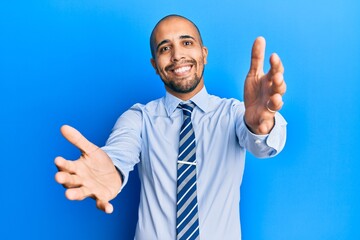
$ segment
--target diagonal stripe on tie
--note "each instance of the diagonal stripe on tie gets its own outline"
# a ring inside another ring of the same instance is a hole
[[[178,157],[180,160],[185,157],[190,153],[195,146],[195,139],[188,139],[186,142],[187,144],[180,147],[179,149],[180,153]]]
[[[180,240],[182,238],[187,239],[192,236],[193,237],[195,237],[199,234],[195,231],[198,230],[198,218],[194,216],[193,216],[190,221],[186,224],[186,226],[179,231],[179,236]]]
[[[180,139],[183,138],[184,134],[188,133],[187,132],[192,130],[192,124],[190,120],[189,121],[185,120],[184,124],[182,125],[184,125],[180,133]]]
[[[185,210],[187,206],[185,205],[181,206],[180,205],[177,211],[177,217],[181,216],[182,214]],[[193,201],[196,197],[196,193],[197,194],[195,190],[191,195],[190,197],[189,195],[189,201]]]
[[[194,181],[191,182],[189,182],[187,187],[189,187],[185,189],[181,189],[184,191],[179,192],[178,195],[178,202],[177,200],[178,207],[180,207],[185,203],[187,199],[192,193],[192,192],[196,192],[196,182]]]
[[[183,196],[181,197],[186,197],[186,196],[185,192],[192,191],[192,186],[196,191],[196,173],[193,171],[187,171],[188,175],[185,174],[183,178],[178,181],[178,194],[180,194]]]
[[[176,226],[177,238],[178,240],[193,239],[199,239],[199,224],[198,213],[197,190],[197,185],[196,180],[197,176],[196,167],[196,144],[195,135],[191,120],[191,114],[195,105],[192,102],[187,104],[179,104],[183,111],[184,120],[180,132],[178,162],[177,194],[177,217]]]
[[[195,139],[192,135],[194,134],[193,129],[192,131],[192,127],[191,130],[187,131],[181,139],[181,141],[179,143],[180,148],[189,138],[193,138]]]

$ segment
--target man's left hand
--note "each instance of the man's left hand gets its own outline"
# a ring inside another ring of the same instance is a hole
[[[283,76],[284,72],[284,68],[278,55],[274,53],[270,57],[270,64],[271,68],[267,74],[264,74],[263,65],[264,67],[265,43],[265,39],[262,37],[258,37],[253,44],[251,58],[251,66],[245,81],[244,91],[245,113],[245,122],[252,132],[256,134],[268,134],[275,124],[274,119],[275,113],[281,109],[283,105],[282,97],[286,90],[286,84]]]

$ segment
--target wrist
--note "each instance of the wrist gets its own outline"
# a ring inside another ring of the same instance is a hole
[[[245,114],[244,121],[244,122],[249,131],[253,133],[258,135],[262,135],[269,134],[273,128],[275,124],[275,117],[273,117],[270,119],[260,119],[259,121],[255,121],[253,124],[252,121],[247,120]]]

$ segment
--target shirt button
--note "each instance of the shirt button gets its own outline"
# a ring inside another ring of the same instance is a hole
[[[255,142],[255,144],[258,144],[258,146],[261,142],[261,140],[257,139]]]
[[[276,154],[276,150],[271,150],[269,154],[269,156],[272,156]]]

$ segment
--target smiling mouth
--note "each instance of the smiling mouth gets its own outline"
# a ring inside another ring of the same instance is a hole
[[[176,68],[173,70],[172,70],[175,74],[180,75],[184,74],[190,71],[191,67],[192,66],[182,66],[184,67]]]
[[[181,76],[183,76],[189,73],[196,64],[196,61],[194,60],[186,60],[181,62],[175,63],[174,63],[166,67],[165,66],[165,71],[171,72],[176,75]]]

